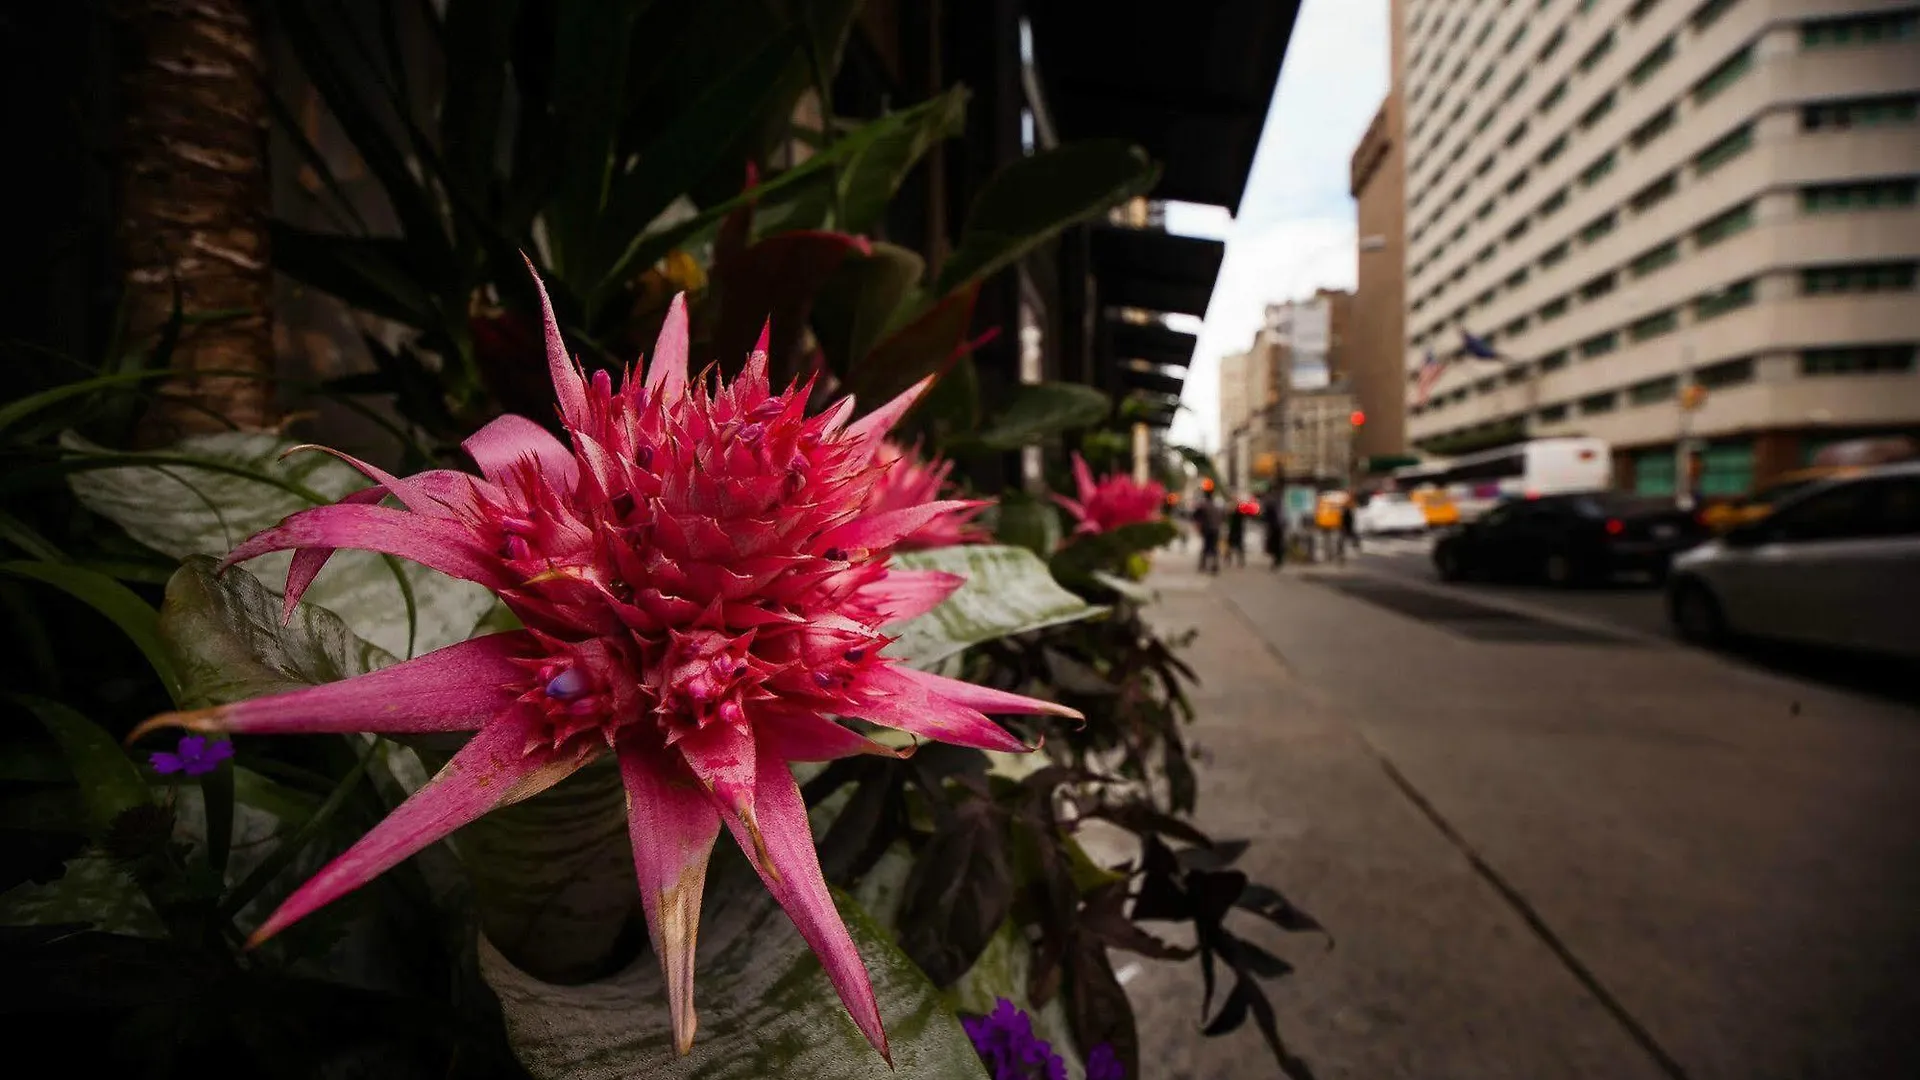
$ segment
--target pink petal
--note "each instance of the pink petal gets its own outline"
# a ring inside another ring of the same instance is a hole
[[[943,515],[988,505],[982,501],[944,500],[864,516],[822,533],[818,540],[819,550],[832,548],[855,549],[874,549],[887,547]]]
[[[336,549],[331,547],[312,547],[296,550],[290,563],[284,592],[282,618],[284,623],[290,622],[301,596],[311,585]],[[386,496],[387,490],[382,484],[348,494],[338,504],[364,505],[377,504]]]
[[[375,482],[376,486],[396,496],[404,506],[415,512],[436,516],[442,515],[447,508],[429,497],[426,491],[408,479],[398,478],[378,467],[337,449],[315,444],[304,444],[289,448],[280,455],[282,459],[296,452],[315,451],[327,454],[345,463]]]
[[[936,570],[890,570],[884,577],[860,589],[854,596],[853,600],[872,606],[885,621],[905,620],[933,610],[968,580],[964,576]]]
[[[731,723],[717,719],[673,744],[683,756],[694,777],[710,791],[719,804],[742,816],[749,822],[753,821],[756,750],[753,732],[745,722]]]
[[[450,575],[498,589],[507,583],[500,573],[498,561],[475,544],[473,534],[457,523],[385,507],[345,502],[302,511],[244,541],[220,564],[222,569],[272,551],[314,547],[370,550],[405,558]]]
[[[569,428],[578,428],[586,422],[588,414],[584,377],[570,359],[547,291],[536,266],[523,254],[538,295],[543,319],[546,353],[562,419]]]
[[[509,707],[529,675],[514,659],[535,653],[531,635],[521,630],[473,638],[367,674],[338,681],[190,712],[161,714],[138,725],[130,739],[159,727],[180,727],[201,732],[263,734],[370,732],[386,734],[474,731]]]
[[[1084,721],[1083,713],[1058,703],[1016,694],[909,668],[895,668],[898,674],[928,691],[951,702],[986,713],[1027,715],[1046,714]]]
[[[1080,501],[1084,503],[1092,498],[1096,489],[1096,485],[1094,481],[1089,468],[1083,457],[1076,451],[1073,455],[1073,472]]]
[[[551,484],[563,491],[571,491],[577,482],[578,468],[573,455],[558,439],[533,421],[515,414],[505,414],[493,420],[462,442],[462,446],[473,459],[487,480],[495,484],[506,485],[509,468],[522,461],[531,460]]]
[[[868,973],[832,900],[822,873],[799,789],[785,763],[772,754],[763,754],[759,758],[755,798],[760,824],[758,835],[764,846],[756,845],[745,824],[730,814],[726,822],[764,882],[819,959],[856,1025],[891,1066],[890,1052]]]
[[[573,748],[562,753],[543,746],[528,749],[545,731],[544,725],[525,716],[506,715],[487,725],[437,774],[355,844],[298,889],[255,931],[247,944],[256,946],[310,913],[357,888],[421,850],[494,809],[515,803],[544,791],[596,756],[604,744],[592,739],[577,740]]]
[[[677,401],[685,395],[689,355],[688,334],[688,318],[684,292],[674,296],[656,342],[654,353],[649,360],[645,387],[649,397],[656,397],[669,404]]]
[[[974,708],[935,692],[909,676],[920,674],[894,665],[868,670],[863,685],[872,692],[864,699],[848,704],[847,714],[927,738],[960,746],[1008,752],[1027,752],[1030,748]]]
[[[883,406],[868,414],[848,429],[848,434],[855,439],[872,439],[876,443],[899,422],[933,383],[935,377],[927,376]]]
[[[627,795],[629,825],[638,883],[653,947],[662,964],[677,1052],[683,1055],[690,1050],[697,1024],[693,1003],[695,958],[700,909],[709,857],[722,821],[712,800],[677,759],[653,751],[623,747],[618,755]]]
[[[820,762],[862,754],[903,758],[911,755],[911,749],[897,749],[881,744],[819,714],[794,712],[762,720],[755,726],[760,753],[773,755],[790,762]]]

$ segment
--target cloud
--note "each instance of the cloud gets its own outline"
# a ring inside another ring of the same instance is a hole
[[[1227,251],[1201,334],[1171,437],[1176,441],[1218,447],[1218,363],[1220,356],[1246,348],[1259,326],[1267,303],[1310,294],[1316,286],[1351,287],[1355,276],[1354,207],[1348,192],[1350,155],[1387,90],[1388,41],[1387,0],[1307,0],[1301,6],[1237,220],[1228,221],[1220,209],[1170,204],[1166,221],[1171,232],[1227,239]]]

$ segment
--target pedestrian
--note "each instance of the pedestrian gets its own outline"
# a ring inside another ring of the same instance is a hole
[[[1354,499],[1350,495],[1340,509],[1339,535],[1336,540],[1336,561],[1344,563],[1347,549],[1350,545],[1356,554],[1359,550],[1359,542],[1356,530]]]
[[[1218,574],[1220,567],[1221,515],[1213,493],[1205,492],[1193,512],[1193,519],[1200,541],[1199,572]]]
[[[1227,562],[1244,568],[1246,564],[1246,531],[1248,518],[1244,504],[1236,504],[1228,508],[1226,528]]]
[[[1287,543],[1284,500],[1282,490],[1276,485],[1265,492],[1261,501],[1261,513],[1264,529],[1265,550],[1270,559],[1270,569],[1279,570],[1285,561]]]

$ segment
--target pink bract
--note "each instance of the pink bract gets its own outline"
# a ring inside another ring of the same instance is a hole
[[[947,486],[953,462],[941,458],[927,459],[920,456],[918,446],[908,448],[889,441],[879,453],[883,474],[875,485],[867,509],[872,514],[927,504],[937,500]],[[896,545],[896,550],[918,550],[964,544],[985,542],[991,538],[986,529],[972,521],[991,501],[981,501],[964,510],[938,516],[902,538]]]
[[[1075,517],[1077,534],[1101,533],[1127,525],[1157,520],[1161,516],[1166,492],[1159,482],[1137,483],[1129,475],[1117,472],[1108,474],[1096,482],[1082,456],[1075,452],[1073,456],[1073,468],[1077,489],[1077,500],[1054,494],[1054,499]]]
[[[850,397],[817,416],[804,415],[811,384],[771,392],[763,340],[732,383],[689,381],[685,298],[675,298],[642,385],[629,374],[618,389],[603,371],[588,380],[569,358],[542,286],[547,360],[570,447],[521,416],[501,416],[464,443],[482,475],[440,469],[400,478],[341,454],[377,486],[290,517],[239,545],[224,566],[278,550],[295,550],[285,598],[288,614],[336,547],[359,548],[402,557],[494,589],[526,629],[477,638],[349,680],[148,721],[135,734],[160,726],[239,734],[476,732],[449,764],[357,843],[294,893],[252,936],[256,944],[491,810],[534,796],[605,753],[615,755],[627,791],[636,876],[653,944],[664,968],[677,1050],[687,1052],[695,1031],[692,965],[709,850],[726,827],[823,964],[856,1025],[884,1057],[889,1051],[869,978],[828,892],[789,763],[894,752],[836,721],[846,716],[965,746],[1005,751],[1029,749],[984,714],[1079,714],[1061,706],[916,671],[882,655],[885,624],[929,611],[964,580],[950,573],[889,570],[888,556],[903,540],[932,528],[958,532],[975,503],[934,500],[937,482],[875,502],[891,462],[883,437],[928,385],[924,382],[854,423]]]

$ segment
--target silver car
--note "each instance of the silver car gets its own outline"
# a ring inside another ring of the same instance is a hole
[[[1747,636],[1920,658],[1920,462],[1882,467],[1856,476],[1817,484],[1783,502],[1766,518],[1737,528],[1674,559],[1669,580],[1668,609],[1673,626],[1683,639],[1710,645],[1731,636]]]

